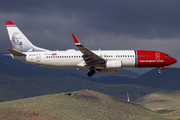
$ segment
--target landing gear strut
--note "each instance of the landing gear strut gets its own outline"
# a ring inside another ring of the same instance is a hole
[[[94,73],[95,75],[95,71],[96,72],[94,67],[91,67],[89,72],[87,73],[88,77],[91,77]]]
[[[158,74],[161,74],[161,71],[159,67],[158,72]]]

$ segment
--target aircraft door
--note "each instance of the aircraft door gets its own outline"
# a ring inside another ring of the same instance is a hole
[[[160,60],[160,53],[156,52],[155,54],[155,58],[156,60]]]
[[[156,52],[155,55],[156,63],[154,64],[159,65],[160,55],[160,53]]]
[[[41,58],[40,54],[37,54],[36,57],[37,62],[40,62]]]

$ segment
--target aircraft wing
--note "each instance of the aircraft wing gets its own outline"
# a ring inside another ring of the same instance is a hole
[[[88,49],[82,45],[81,44],[78,40],[74,34],[72,34],[75,44],[78,48],[83,54],[83,56],[82,56],[87,65],[96,65],[104,63],[106,60],[100,57]]]

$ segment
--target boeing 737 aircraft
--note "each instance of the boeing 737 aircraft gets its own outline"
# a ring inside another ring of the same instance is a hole
[[[162,52],[157,51],[145,50],[94,50],[92,51],[83,46],[79,41],[74,34],[72,34],[75,44],[78,48],[81,51],[77,51],[73,49],[71,49],[64,51],[53,51],[41,48],[36,46],[31,43],[12,21],[5,21],[10,40],[12,45],[12,49],[8,48],[8,50],[10,53],[13,59],[14,59],[27,63],[40,66],[54,68],[68,68],[87,69],[91,70],[86,74],[90,77],[97,71],[101,72],[102,73],[114,73],[118,70],[116,69],[127,68],[144,68],[151,67],[151,68],[155,67],[159,68],[158,71],[159,75],[161,73],[160,69],[163,69],[172,64],[176,63],[177,61],[175,58],[171,57],[167,54]]]

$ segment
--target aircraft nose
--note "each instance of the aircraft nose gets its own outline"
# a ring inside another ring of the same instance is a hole
[[[172,57],[171,60],[172,64],[176,63],[178,61],[176,59]]]

